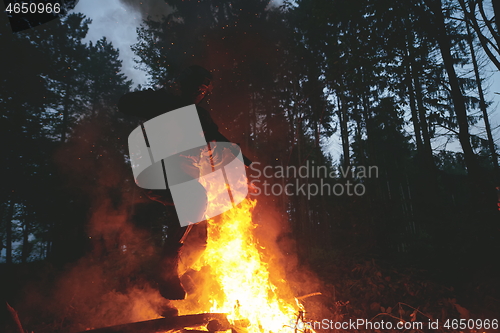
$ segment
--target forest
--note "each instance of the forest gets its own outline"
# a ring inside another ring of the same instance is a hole
[[[489,99],[493,73],[500,70],[500,3],[496,0],[296,0],[270,5],[268,0],[164,0],[173,9],[167,17],[145,19],[132,46],[138,66],[149,75],[147,85],[137,86],[123,74],[119,51],[104,37],[96,42],[84,42],[92,20],[77,12],[32,29],[12,33],[7,15],[0,15],[0,38],[2,65],[0,84],[1,185],[0,190],[0,297],[15,308],[27,330],[39,333],[76,331],[99,326],[92,303],[109,290],[116,294],[133,280],[119,277],[131,275],[130,261],[135,266],[144,243],[155,244],[166,236],[162,219],[174,218],[157,203],[148,200],[134,182],[129,162],[127,139],[139,120],[118,113],[117,100],[130,90],[159,89],[188,66],[198,64],[212,71],[214,90],[205,104],[223,134],[238,144],[255,165],[247,170],[258,203],[254,214],[255,222],[277,227],[275,241],[287,263],[285,268],[303,293],[322,292],[306,301],[318,317],[342,319],[383,316],[408,320],[500,318],[499,259],[500,220],[499,117],[496,103]],[[100,279],[99,287],[88,289],[83,279]],[[303,166],[317,174],[298,175]],[[309,275],[315,282],[304,288]],[[141,234],[141,241],[134,241],[133,234]]]

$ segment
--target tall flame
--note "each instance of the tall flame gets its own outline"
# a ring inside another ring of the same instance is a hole
[[[214,219],[208,220],[207,248],[191,269],[198,271],[202,278],[196,278],[196,291],[185,300],[175,303],[180,315],[204,312],[222,312],[228,314],[228,319],[234,323],[240,321],[246,322],[246,331],[251,333],[270,332],[291,332],[290,323],[294,323],[299,313],[303,311],[303,307],[292,294],[282,272],[276,267],[272,267],[263,259],[269,255],[264,247],[260,245],[254,234],[257,225],[252,221],[252,212],[257,202],[247,198],[238,205]]]

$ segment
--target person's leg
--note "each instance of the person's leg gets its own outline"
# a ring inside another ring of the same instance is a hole
[[[147,192],[148,197],[163,204],[167,208],[172,209],[173,205],[176,209],[176,213],[182,203],[184,209],[188,203],[189,210],[183,212],[183,217],[189,221],[196,222],[204,220],[204,216],[208,202],[206,190],[199,182],[195,181],[200,173],[198,166],[198,161],[200,150],[197,148],[183,155],[178,155],[165,161],[165,165],[169,173],[173,173],[175,177],[169,178],[169,185],[176,186],[181,186],[186,193],[185,198],[185,202],[175,204],[170,190],[155,190]],[[161,295],[167,299],[176,300],[185,299],[185,291],[181,283],[178,270],[180,254],[186,232],[192,228],[185,225],[181,226],[178,218],[168,219],[167,224],[168,229],[167,237],[162,250],[162,258],[159,269],[158,288]],[[174,183],[170,184],[171,179]]]
[[[178,268],[180,251],[181,251],[182,243],[176,242],[166,242],[162,252],[162,258],[160,262],[160,267],[158,267],[159,274],[158,281],[158,290],[163,297],[170,300],[181,300],[185,298],[186,294],[179,278]]]
[[[179,277],[179,266],[180,252],[183,251],[183,242],[186,240],[191,243],[188,247],[188,252],[190,257],[197,256],[199,257],[206,246],[206,222],[201,222],[187,226],[181,227],[177,219],[168,219],[167,224],[168,229],[167,237],[162,250],[162,259],[158,268],[159,276],[157,279],[158,289],[160,293],[164,298],[172,300],[185,299],[185,291]],[[190,186],[194,186],[191,204],[192,209],[190,213],[192,216],[193,221],[198,221],[203,218],[207,204],[207,198],[205,189],[201,184],[195,183]],[[155,192],[158,196],[156,201],[163,202],[169,202],[167,197],[161,197],[159,192]],[[196,232],[192,236],[198,237],[187,237],[186,233],[191,229]],[[171,209],[168,204],[164,206]],[[183,264],[183,270],[185,269]]]

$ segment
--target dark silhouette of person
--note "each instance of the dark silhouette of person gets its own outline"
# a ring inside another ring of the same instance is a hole
[[[195,104],[202,129],[207,143],[212,141],[221,142],[231,142],[218,131],[218,127],[213,120],[208,111],[199,105],[212,91],[212,74],[203,67],[195,65],[187,68],[172,82],[164,88],[157,90],[147,90],[128,93],[121,97],[118,103],[119,112],[147,120],[151,119],[170,111],[190,105]],[[181,227],[178,221],[167,221],[168,233],[167,241],[163,247],[163,261],[158,267],[158,276],[152,277],[156,284],[161,295],[167,299],[175,300],[185,298],[185,291],[181,283],[177,272],[180,249],[187,230],[197,228],[198,233],[204,234],[206,245],[206,221],[186,227]],[[172,196],[168,188],[164,190],[145,190],[145,194],[152,200],[159,202],[166,206],[174,206]],[[207,201],[206,196],[200,200],[194,200],[193,209],[193,215],[200,216],[205,212]],[[182,163],[183,172],[194,179],[199,171],[193,163]],[[243,155],[244,162],[248,167],[251,162]]]

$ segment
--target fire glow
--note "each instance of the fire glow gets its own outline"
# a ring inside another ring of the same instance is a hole
[[[198,260],[191,268],[199,273],[203,274],[201,283],[196,282],[196,291],[185,300],[175,303],[180,315],[191,314],[203,312],[222,313],[227,313],[229,319],[233,324],[237,322],[245,322],[245,331],[250,333],[265,332],[289,332],[293,330],[288,326],[290,321],[297,318],[304,308],[292,294],[282,272],[275,267],[270,267],[269,261],[265,258],[271,256],[264,247],[260,245],[254,234],[254,230],[258,227],[252,220],[252,212],[257,202],[247,198],[241,203],[214,219],[208,220],[208,236],[206,249]]]

